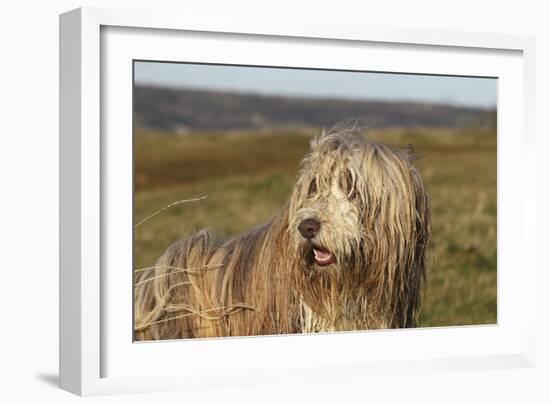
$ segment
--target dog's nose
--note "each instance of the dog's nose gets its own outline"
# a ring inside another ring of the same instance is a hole
[[[320,229],[321,223],[318,221],[314,219],[310,218],[304,220],[299,224],[298,229],[302,236],[307,239],[310,239],[316,236]]]

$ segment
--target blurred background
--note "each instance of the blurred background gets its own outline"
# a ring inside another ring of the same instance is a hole
[[[310,139],[322,130],[342,121],[356,119],[371,139],[398,146],[412,144],[419,158],[417,164],[431,199],[432,213],[432,241],[430,246],[428,275],[421,321],[421,326],[440,326],[497,323],[496,190],[496,120],[497,79],[482,78],[276,68],[135,61],[134,69],[134,222],[138,223],[156,211],[180,200],[208,196],[203,200],[176,205],[152,217],[135,229],[134,260],[136,269],[151,266],[169,245],[194,230],[209,228],[226,236],[236,235],[272,218],[287,200],[296,180],[299,164],[308,149]]]

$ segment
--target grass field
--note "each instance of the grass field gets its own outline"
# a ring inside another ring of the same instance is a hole
[[[135,135],[135,223],[174,201],[208,195],[204,200],[178,205],[168,209],[135,228],[135,268],[150,266],[169,244],[191,231],[207,227],[228,236],[242,232],[271,218],[288,198],[295,181],[299,163],[307,150],[312,132],[282,131],[275,132],[218,134],[206,133],[181,136],[161,132],[137,131]],[[495,323],[497,294],[496,217],[496,136],[494,131],[484,130],[414,129],[371,130],[368,137],[393,145],[413,144],[419,159],[417,163],[430,196],[432,211],[432,239],[429,256],[430,261],[421,322],[422,326],[438,326]]]

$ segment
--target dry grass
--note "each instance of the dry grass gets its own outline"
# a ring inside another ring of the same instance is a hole
[[[297,133],[290,132],[176,136],[163,133],[137,132],[135,139],[135,219],[136,223],[168,204],[181,200],[207,196],[204,200],[176,205],[163,211],[135,229],[135,268],[150,267],[171,242],[185,236],[190,231],[207,227],[229,236],[242,232],[272,217],[288,197],[296,179],[298,165],[308,147],[310,132]],[[431,198],[432,212],[432,239],[427,287],[421,322],[423,326],[435,326],[490,323],[496,323],[496,137],[494,132],[484,132],[423,129],[412,130],[388,129],[370,132],[370,137],[382,142],[399,145],[413,144],[420,159],[417,163]]]

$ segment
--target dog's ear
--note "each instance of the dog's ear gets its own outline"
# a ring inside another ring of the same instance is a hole
[[[365,261],[369,262],[367,283],[372,290],[371,303],[387,316],[393,327],[407,327],[414,326],[420,305],[421,290],[425,273],[425,253],[430,231],[428,198],[420,176],[414,165],[410,155],[410,150],[398,149],[375,143],[369,143],[366,150],[367,156],[363,162],[363,170],[361,178],[364,182],[363,193],[366,209],[364,217],[365,245]]]

